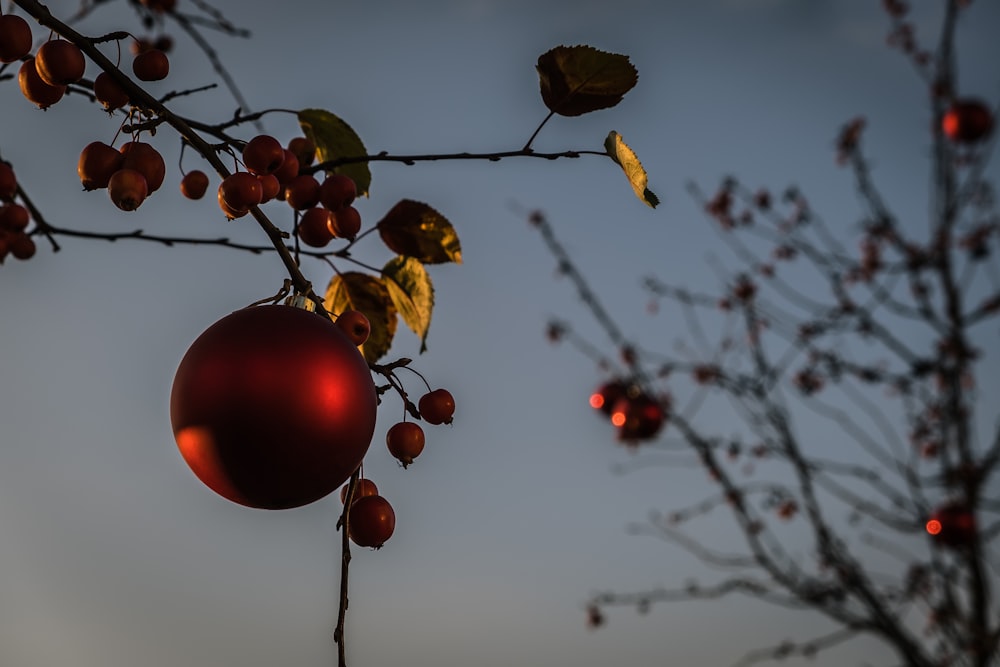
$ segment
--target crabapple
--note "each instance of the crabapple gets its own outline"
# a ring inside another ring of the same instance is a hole
[[[356,310],[346,310],[339,315],[335,321],[335,323],[348,337],[357,346],[363,345],[370,336],[371,326],[369,319],[360,311]]]
[[[440,388],[422,395],[418,403],[418,410],[422,418],[430,424],[434,425],[445,424],[450,424],[455,410],[455,402],[453,396],[446,389]]]
[[[425,436],[421,427],[413,422],[399,422],[391,427],[386,434],[386,444],[391,455],[401,462],[404,469],[423,451],[425,443]]]

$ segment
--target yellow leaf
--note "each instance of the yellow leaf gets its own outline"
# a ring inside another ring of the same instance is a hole
[[[649,206],[655,208],[659,203],[659,199],[647,186],[647,174],[633,150],[624,142],[620,134],[615,131],[611,131],[605,140],[605,148],[608,154],[623,170],[637,197]]]

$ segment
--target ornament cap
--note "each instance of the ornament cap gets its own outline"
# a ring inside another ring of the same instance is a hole
[[[286,298],[285,305],[306,310],[310,312],[315,312],[316,306],[315,302],[305,295],[299,294],[295,294]]]

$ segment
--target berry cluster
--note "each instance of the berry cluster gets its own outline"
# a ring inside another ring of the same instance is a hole
[[[140,141],[128,141],[118,149],[104,143],[95,141],[87,145],[82,151],[78,164],[78,174],[85,190],[108,189],[112,202],[122,211],[134,211],[140,206],[147,196],[161,187],[166,173],[165,163],[159,152],[151,145]]]
[[[367,478],[360,478],[353,497],[349,521],[349,536],[358,546],[380,548],[392,535],[395,525],[395,515],[391,504],[379,494],[376,484]],[[395,424],[387,431],[386,438],[387,449],[400,463],[405,470],[423,450],[426,443],[423,429],[417,423],[404,421]],[[430,424],[451,423],[455,405],[452,395],[446,389],[437,389],[425,393],[419,401],[420,416]],[[350,485],[345,485],[341,491],[341,503],[345,502]]]
[[[14,202],[17,191],[17,185],[16,176],[11,166],[5,162],[0,162],[0,203],[0,237],[0,264],[8,254],[13,255],[16,259],[25,260],[33,256],[36,250],[35,243],[26,232],[30,219],[29,211],[23,206]]]
[[[286,201],[294,210],[300,213],[296,231],[300,240],[308,246],[322,248],[335,238],[354,239],[361,228],[360,214],[352,205],[357,194],[356,186],[352,178],[339,174],[331,174],[321,182],[312,174],[302,173],[302,169],[312,164],[316,154],[315,144],[307,137],[294,137],[285,148],[275,138],[268,135],[258,135],[245,144],[242,154],[242,162],[247,171],[234,173],[221,180],[218,191],[219,206],[230,220],[247,215],[251,207],[263,204],[275,199]],[[196,170],[186,174],[181,184],[181,194],[191,199],[200,199],[207,191],[208,177],[203,172]]]

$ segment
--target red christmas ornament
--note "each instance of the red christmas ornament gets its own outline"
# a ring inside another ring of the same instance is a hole
[[[935,542],[950,547],[959,547],[969,544],[974,538],[976,534],[976,523],[974,514],[964,505],[958,502],[954,502],[945,505],[934,511],[927,522],[925,528]]]
[[[287,306],[258,306],[237,311],[219,320],[193,342],[178,367],[171,394],[170,412],[174,435],[182,455],[196,476],[218,494],[238,504],[261,509],[288,509],[312,503],[337,489],[359,466],[371,442],[376,420],[376,391],[369,369],[357,348],[333,322],[304,309]]]
[[[980,100],[968,98],[955,101],[942,117],[942,130],[949,139],[958,143],[971,144],[986,138],[991,134],[993,127],[993,118],[990,108]]]
[[[628,396],[618,399],[615,403],[610,416],[611,422],[618,430],[618,440],[627,443],[636,443],[653,439],[658,435],[664,424],[666,417],[663,407],[654,399],[641,393],[635,396]]]

